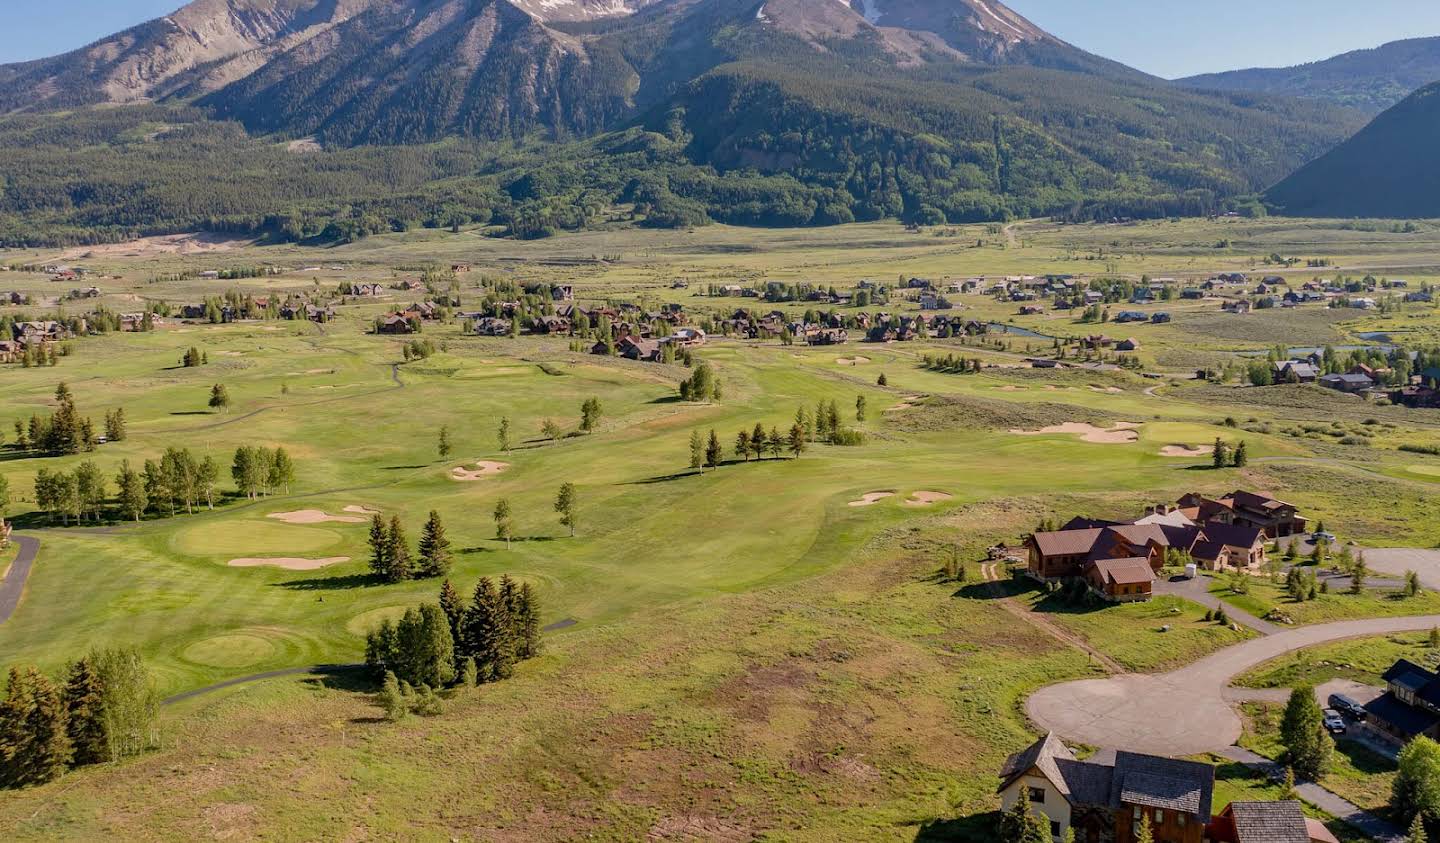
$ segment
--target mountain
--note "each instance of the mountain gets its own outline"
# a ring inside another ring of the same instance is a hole
[[[1440,79],[1440,36],[1392,42],[1376,48],[1353,51],[1326,60],[1284,68],[1258,68],[1203,75],[1176,80],[1177,84],[1193,88],[1278,94],[1326,101],[1357,108],[1375,114],[1394,105],[1418,88]]]
[[[1440,164],[1434,153],[1440,146],[1440,81],[1421,89],[1381,115],[1352,138],[1280,182],[1267,193],[1266,200],[1289,215],[1333,217],[1440,218]]]
[[[453,215],[456,193],[484,206],[472,215],[536,233],[587,224],[573,205],[633,204],[648,224],[688,225],[712,219],[745,224],[798,225],[893,217],[959,222],[1041,214],[1080,219],[1213,213],[1270,185],[1360,128],[1365,117],[1352,109],[1261,94],[1187,90],[1067,44],[995,0],[200,0],[169,16],[57,58],[0,68],[0,205],[13,237],[36,237],[37,219],[71,237],[86,225],[118,231],[195,224],[246,230],[370,232]],[[431,146],[433,153],[394,155],[448,182],[423,191],[375,176],[375,156],[343,154],[347,149]],[[304,166],[330,172],[338,184],[346,167],[362,168],[343,201],[292,187],[309,183]],[[325,151],[277,165],[274,142],[306,139]],[[247,177],[244,194],[213,171],[215,155],[227,155]],[[46,112],[101,103],[127,105],[136,116]],[[467,149],[468,170],[450,167],[455,138],[489,147]],[[184,213],[170,211],[176,195],[185,195]]]

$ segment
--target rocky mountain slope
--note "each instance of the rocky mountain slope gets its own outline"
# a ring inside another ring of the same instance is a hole
[[[1395,104],[1423,85],[1440,80],[1440,36],[1392,42],[1373,49],[1352,51],[1326,60],[1285,68],[1257,68],[1197,76],[1176,80],[1180,85],[1205,89],[1276,94],[1322,100],[1353,107],[1375,114]]]

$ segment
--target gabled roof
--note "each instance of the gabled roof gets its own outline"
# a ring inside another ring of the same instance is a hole
[[[1155,579],[1147,557],[1134,557],[1132,558],[1098,560],[1093,563],[1103,582],[1119,584],[1137,584],[1152,583]]]
[[[1068,800],[1070,796],[1065,778],[1056,763],[1060,761],[1075,761],[1074,755],[1054,733],[1051,732],[1025,749],[1008,757],[1001,771],[1001,784],[998,790],[1003,791],[1032,769],[1038,768],[1062,793]]]
[[[1312,843],[1299,801],[1288,800],[1275,802],[1233,802],[1224,810],[1233,822],[1238,843]]]
[[[1119,808],[1123,803],[1185,812],[1203,823],[1210,820],[1214,785],[1214,768],[1209,764],[1117,751],[1111,790],[1110,807]]]

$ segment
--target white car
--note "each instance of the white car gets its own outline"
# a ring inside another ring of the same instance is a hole
[[[1336,710],[1327,708],[1323,710],[1324,725],[1331,734],[1343,734],[1346,730],[1346,724],[1342,716]]]

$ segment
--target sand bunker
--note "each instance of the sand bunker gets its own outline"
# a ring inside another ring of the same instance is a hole
[[[477,467],[473,470],[460,466],[453,468],[450,473],[452,479],[460,481],[473,481],[483,477],[501,473],[510,467],[508,463],[491,461],[480,461],[474,464]]]
[[[999,391],[1012,392],[1024,391],[1028,389],[1027,387],[1015,385],[1003,385],[1003,386],[994,387]]]
[[[1167,457],[1190,457],[1209,456],[1213,455],[1214,445],[1197,446],[1178,444],[1171,444],[1161,449],[1160,455]]]
[[[1008,432],[1017,435],[1078,434],[1083,441],[1095,443],[1110,444],[1132,443],[1138,441],[1139,435],[1136,429],[1141,425],[1137,423],[1125,422],[1118,422],[1108,430],[1085,423],[1071,422],[1047,427],[1033,431],[1013,429]]]
[[[251,567],[268,566],[282,568],[288,570],[304,571],[313,570],[350,561],[350,557],[340,556],[314,559],[289,557],[263,558],[239,558],[230,560],[227,564],[233,567]]]
[[[265,517],[279,520],[289,524],[312,524],[328,522],[357,523],[363,523],[366,519],[360,517],[332,515],[320,510],[307,509],[288,512],[271,513]]]
[[[380,511],[361,505],[348,505],[343,508],[343,512],[370,515],[380,514]]]
[[[1120,388],[1112,386],[1108,387],[1101,387],[1094,385],[1089,385],[1089,390],[1099,393],[1105,393],[1109,394],[1122,393],[1124,390]]]
[[[857,355],[853,357],[842,357],[836,358],[836,363],[840,365],[846,365],[851,366],[869,363],[871,359],[867,357]]]
[[[895,492],[891,491],[878,491],[864,494],[860,499],[848,502],[848,506],[853,507],[864,507],[871,506],[884,499],[895,496]]]
[[[916,507],[926,506],[952,499],[952,495],[946,493],[935,491],[915,491],[903,502],[905,506]]]
[[[293,372],[285,373],[289,376],[298,376],[318,374],[327,374],[334,373],[334,368],[315,368],[299,372]]]

